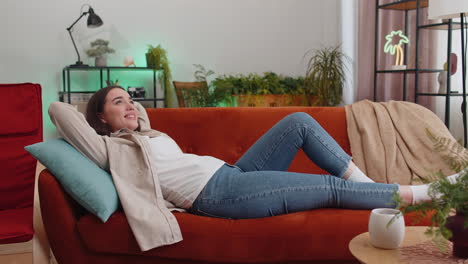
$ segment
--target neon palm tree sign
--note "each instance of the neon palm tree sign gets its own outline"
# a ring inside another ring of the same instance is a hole
[[[405,36],[401,30],[396,30],[398,31],[393,31],[384,38],[388,41],[385,44],[384,48],[384,52],[393,55],[396,53],[395,66],[395,68],[405,68],[405,66],[403,66],[404,57],[404,53],[402,48],[402,44],[408,44],[409,40],[407,36]],[[396,43],[398,44],[393,44]]]

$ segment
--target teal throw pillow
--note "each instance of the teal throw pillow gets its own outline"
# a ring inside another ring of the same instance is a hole
[[[24,147],[30,153],[53,173],[68,194],[73,197],[76,201],[90,212],[94,214],[104,222],[106,222],[110,215],[117,210],[119,203],[118,195],[113,182],[112,177],[109,173],[99,167],[83,155],[72,146],[62,139],[53,139]]]

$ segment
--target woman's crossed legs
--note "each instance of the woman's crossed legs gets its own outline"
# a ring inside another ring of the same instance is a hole
[[[352,163],[351,158],[321,126],[310,116],[304,113],[294,113],[282,119],[258,140],[239,160],[234,166],[226,165],[217,171],[194,203],[191,212],[198,214],[236,219],[249,218],[256,218],[327,207],[358,209],[370,209],[378,207],[393,207],[392,198],[394,191],[398,190],[398,185],[391,184],[368,183],[345,181],[343,177]],[[299,149],[303,149],[310,160],[332,175],[321,175],[287,172],[290,164],[296,155]]]

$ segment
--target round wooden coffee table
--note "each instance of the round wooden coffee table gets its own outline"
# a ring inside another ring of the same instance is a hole
[[[370,244],[369,239],[369,233],[367,232],[359,235],[355,237],[351,240],[349,244],[349,248],[354,257],[356,257],[360,262],[370,264],[376,263],[380,264],[401,263],[407,263],[402,260],[401,252],[399,248],[391,250],[386,249],[382,249],[376,248]],[[405,247],[410,246],[424,242],[432,239],[423,233],[427,230],[427,226],[415,227],[408,227],[408,225],[405,229],[405,237],[403,243],[401,247]]]

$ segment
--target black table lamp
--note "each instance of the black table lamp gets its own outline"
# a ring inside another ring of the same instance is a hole
[[[72,34],[72,29],[75,24],[85,15],[89,15],[87,21],[87,26],[90,28],[95,28],[100,26],[104,24],[100,17],[96,14],[95,13],[91,6],[89,6],[89,10],[87,12],[83,12],[77,20],[73,22],[73,24],[66,29],[69,33],[76,52],[78,57],[78,59],[76,63],[72,65],[69,66],[74,67],[84,67],[89,66],[84,64],[83,63],[80,59],[80,55],[77,48],[74,40]]]

